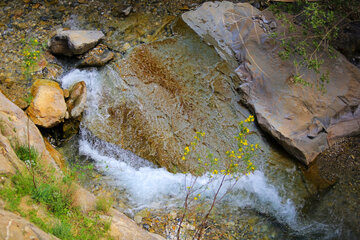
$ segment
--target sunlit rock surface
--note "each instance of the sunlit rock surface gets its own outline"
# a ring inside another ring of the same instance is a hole
[[[57,83],[53,81],[40,79],[33,84],[31,93],[34,98],[30,104],[29,108],[27,109],[27,113],[32,120],[35,124],[42,127],[49,128],[54,126],[61,122],[65,117],[67,109],[65,102],[64,97],[63,91]]]
[[[360,133],[360,115],[359,111],[360,95],[360,71],[338,52],[336,60],[325,55],[320,71],[324,73],[329,73],[329,84],[325,85],[326,91],[323,95],[316,87],[306,87],[295,83],[290,79],[296,74],[301,75],[305,81],[311,83],[315,86],[321,75],[316,74],[308,69],[295,69],[291,61],[282,61],[278,55],[279,47],[267,34],[255,19],[260,14],[271,16],[270,12],[261,12],[248,4],[236,4],[226,1],[222,2],[206,2],[198,9],[183,14],[184,21],[208,43],[214,46],[221,57],[228,61],[231,65],[236,67],[236,72],[242,80],[240,87],[243,101],[255,112],[258,122],[263,129],[269,133],[289,152],[306,164],[311,163],[317,155],[329,146],[328,142],[333,142],[339,137]]]
[[[43,231],[30,222],[15,214],[0,208],[0,239],[13,240],[31,240],[35,239],[50,240],[57,240],[58,238]]]
[[[52,53],[61,55],[70,56],[83,54],[89,50],[94,47],[104,38],[104,34],[100,31],[80,30],[59,30],[49,41],[49,48]]]

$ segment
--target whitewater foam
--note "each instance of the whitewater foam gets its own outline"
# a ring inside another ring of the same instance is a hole
[[[158,168],[148,161],[141,158],[117,145],[106,142],[94,136],[83,124],[80,131],[79,148],[79,153],[93,160],[96,168],[104,174],[112,179],[111,184],[118,188],[126,191],[132,208],[136,210],[147,207],[154,208],[179,207],[183,202],[186,187],[185,180],[192,177],[181,173],[173,174],[162,168]],[[269,182],[263,172],[257,169],[254,173],[240,178],[233,190],[235,190],[224,199],[228,205],[243,208],[250,208],[275,218],[281,223],[286,225],[297,231],[301,230],[302,232],[311,231],[315,229],[324,230],[327,226],[309,223],[308,224],[300,223],[294,203],[289,199],[281,197],[277,188]],[[102,120],[106,118],[106,113],[100,113],[99,103],[103,92],[103,78],[102,74],[96,70],[81,70],[75,69],[60,79],[63,88],[68,88],[77,82],[82,81],[86,82],[88,92],[87,97],[87,105],[92,107],[86,109],[84,116],[84,120],[92,121],[96,118]],[[202,196],[209,198],[213,195],[219,184],[219,180],[210,180],[208,175],[197,178],[197,184],[195,188],[202,188]],[[220,196],[224,193],[220,191]],[[223,190],[227,189],[226,185]],[[206,190],[203,186],[207,186]]]

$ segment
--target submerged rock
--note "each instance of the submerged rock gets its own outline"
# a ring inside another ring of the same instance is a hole
[[[59,84],[53,81],[40,79],[42,80],[36,80],[32,87],[31,93],[34,98],[26,111],[29,116],[36,125],[47,128],[51,128],[59,123],[65,118],[67,109],[64,98],[63,91],[60,87]]]
[[[54,54],[69,56],[78,55],[82,54],[94,47],[104,38],[104,34],[100,31],[76,30],[60,30],[49,40],[49,44],[50,51]]]
[[[223,2],[206,2],[199,9],[182,14],[183,20],[209,44],[213,45],[221,57],[230,63],[243,82],[240,86],[243,101],[251,108],[256,115],[259,125],[270,134],[289,152],[306,164],[311,163],[317,155],[329,146],[328,142],[337,137],[360,132],[360,115],[357,109],[360,102],[360,71],[340,54],[334,59],[325,57],[320,72],[329,72],[329,82],[326,86],[326,93],[322,94],[314,87],[305,87],[288,80],[294,75],[298,74],[302,75],[303,79],[315,86],[320,76],[306,69],[298,73],[291,61],[282,61],[278,55],[279,47],[268,36],[255,20],[258,15],[263,14],[272,17],[270,12],[261,12],[250,5],[240,3],[236,4],[225,1]]]
[[[238,103],[240,99],[235,88],[239,84],[239,80],[226,63],[216,53],[212,48],[202,42],[200,38],[180,20],[174,27],[177,37],[142,45],[132,49],[127,57],[110,64],[108,68],[101,70],[106,73],[102,81],[103,88],[98,100],[103,107],[98,108],[99,113],[85,116],[84,123],[97,137],[112,143],[119,144],[123,148],[131,151],[140,156],[172,171],[184,169],[185,162],[181,158],[185,146],[189,145],[198,131],[207,132],[203,143],[199,144],[198,151],[205,154],[207,149],[217,155],[223,154],[230,149],[238,149],[233,136],[237,134],[238,122],[247,118],[249,112]],[[187,161],[191,162],[198,160],[194,158]]]

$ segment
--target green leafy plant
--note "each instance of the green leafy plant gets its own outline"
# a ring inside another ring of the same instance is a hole
[[[231,192],[240,178],[253,172],[256,168],[253,164],[252,160],[259,149],[259,144],[250,144],[246,138],[251,133],[247,126],[255,120],[251,114],[246,120],[239,123],[239,133],[235,138],[238,144],[238,149],[228,151],[220,158],[211,153],[207,153],[204,157],[196,151],[205,134],[204,132],[197,132],[193,142],[186,146],[182,157],[182,161],[187,161],[193,158],[197,159],[196,175],[185,174],[185,194],[184,205],[177,230],[176,236],[178,240],[182,237],[194,239],[202,239],[203,234],[210,216],[215,207],[225,196]],[[190,232],[183,229],[183,224],[193,211],[197,216],[197,220],[195,230]],[[207,205],[203,194],[210,184],[215,184],[215,189],[214,194],[210,198]],[[197,184],[199,176],[207,176],[209,180],[206,184],[200,186]],[[190,171],[190,165],[187,170]]]
[[[321,67],[324,62],[322,58],[332,57],[336,57],[331,43],[337,39],[340,27],[350,15],[358,10],[360,6],[359,2],[351,0],[347,1],[340,0],[328,1],[322,1],[310,2],[301,0],[291,3],[275,2],[271,4],[269,8],[288,30],[279,34],[273,33],[268,34],[270,37],[279,41],[282,49],[278,54],[283,61],[293,57],[300,60],[293,65],[296,65],[296,71],[300,69],[308,69],[314,72],[317,76],[317,80],[314,85],[320,92],[325,94],[326,90],[325,86],[329,81],[329,73],[321,72]],[[305,81],[297,72],[294,75],[294,82],[302,85],[312,87],[313,85]]]
[[[28,96],[24,98],[24,100],[29,106],[32,101],[34,97],[34,95],[33,97],[30,93]]]
[[[57,237],[61,239],[73,239],[73,236],[71,232],[71,226],[69,223],[62,221],[53,226],[51,230],[51,233]]]
[[[38,154],[35,148],[34,147],[30,147],[30,143],[28,146],[22,145],[20,145],[16,146],[15,152],[17,156],[20,160],[24,162],[27,169],[31,175],[32,177],[34,187],[37,188],[37,186],[35,178],[35,169],[37,165],[37,162]]]

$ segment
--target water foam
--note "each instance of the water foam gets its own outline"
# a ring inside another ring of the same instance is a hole
[[[91,106],[91,108],[86,108],[84,116],[86,119],[91,119],[99,116],[99,100],[101,99],[102,89],[102,82],[101,75],[96,69],[90,70],[82,70],[76,69],[71,71],[60,79],[61,84],[63,89],[68,89],[76,83],[82,81],[86,82],[87,92],[87,106]]]
[[[96,168],[112,178],[115,186],[126,190],[134,208],[152,207],[152,208],[178,205],[182,203],[186,189],[185,182],[185,178],[189,179],[191,176],[180,173],[174,174],[162,168],[157,168],[152,164],[129,151],[122,149],[118,146],[99,139],[92,135],[89,130],[83,128],[81,131],[81,138],[79,142],[79,148],[80,154],[89,157],[94,161]],[[267,179],[262,171],[256,171],[248,176],[243,176],[234,187],[235,194],[233,194],[227,198],[228,203],[234,206],[241,207],[249,207],[254,208],[258,211],[274,216],[279,221],[284,223],[293,225],[296,221],[296,209],[291,201],[282,199],[275,187],[267,183]],[[213,181],[207,175],[197,178],[197,184],[194,188],[203,188],[207,185],[207,189],[202,191],[202,196],[211,197],[216,190],[220,183],[220,179]],[[223,190],[227,189],[230,183],[225,183]],[[220,192],[220,196],[225,192]]]
[[[93,160],[97,169],[112,179],[111,184],[126,191],[131,202],[133,209],[139,209],[147,207],[154,208],[160,208],[176,206],[181,206],[185,192],[185,179],[191,176],[179,173],[173,174],[162,168],[157,168],[151,163],[120,147],[97,138],[88,130],[83,126],[80,134],[79,147],[79,153]],[[274,185],[269,184],[266,177],[262,171],[258,170],[248,176],[243,176],[236,185],[233,193],[226,198],[227,204],[242,208],[246,207],[254,209],[259,212],[272,216],[282,223],[295,229],[304,231],[304,225],[299,223],[295,205],[291,200],[282,198]],[[63,88],[68,88],[75,83],[81,81],[85,81],[87,86],[88,93],[87,98],[87,104],[92,108],[87,108],[85,112],[84,118],[90,120],[105,113],[99,113],[99,103],[103,89],[101,73],[95,70],[73,70],[61,79]],[[218,181],[211,181],[206,191],[202,193],[203,196],[208,197],[212,196],[219,183]],[[207,175],[198,179],[196,188],[201,188],[210,181]],[[306,228],[312,228],[310,223]]]

